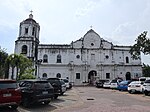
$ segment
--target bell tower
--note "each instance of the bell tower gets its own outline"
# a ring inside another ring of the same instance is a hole
[[[15,42],[15,53],[18,54],[22,54],[31,59],[34,61],[36,61],[37,60],[38,52],[39,37],[40,27],[38,23],[33,19],[32,10],[31,13],[30,13],[28,18],[25,20],[24,20],[20,23],[19,30],[19,35],[16,41]]]

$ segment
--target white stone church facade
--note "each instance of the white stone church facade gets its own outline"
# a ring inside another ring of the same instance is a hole
[[[33,60],[35,66],[34,66],[36,70],[35,74],[37,78],[50,77],[68,78],[70,82],[71,82],[75,85],[82,85],[91,81],[93,81],[98,78],[99,79],[113,79],[118,77],[122,78],[126,80],[138,77],[142,75],[142,70],[141,61],[140,59],[136,60],[135,60],[131,58],[131,54],[129,53],[130,47],[131,46],[123,46],[113,45],[113,43],[107,41],[100,37],[100,35],[96,33],[93,29],[90,29],[83,37],[78,40],[70,42],[72,43],[70,44],[41,44],[39,41],[39,37],[40,27],[38,23],[33,19],[33,15],[31,13],[28,18],[20,23],[19,34],[19,36],[15,42],[15,53],[18,54],[23,54],[29,58]]]

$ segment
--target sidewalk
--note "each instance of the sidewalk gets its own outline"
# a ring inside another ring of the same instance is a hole
[[[72,89],[67,91],[63,96],[60,96],[60,99],[65,101],[63,102],[59,102],[61,103],[55,102],[57,103],[52,103],[52,105],[58,108],[58,109],[51,111],[54,112],[61,112],[59,111],[64,112],[70,112],[70,109],[77,108],[79,106],[83,105],[84,103],[78,94],[77,89],[78,88],[74,87]],[[59,100],[59,97],[58,98]]]

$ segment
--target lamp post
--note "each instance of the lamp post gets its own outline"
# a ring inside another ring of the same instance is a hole
[[[11,60],[11,66],[12,72],[11,79],[14,79],[14,70],[15,66],[13,62],[12,63],[12,59],[14,62],[14,55],[12,55]]]
[[[37,66],[38,68],[37,69],[37,73],[39,79],[39,69],[41,62],[42,64],[42,59],[40,59],[36,61]]]
[[[72,61],[70,61],[68,65],[69,66],[70,74],[70,80],[73,84],[74,80],[74,62]]]

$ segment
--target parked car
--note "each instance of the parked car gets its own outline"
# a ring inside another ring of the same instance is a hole
[[[115,79],[111,81],[110,86],[111,89],[117,89],[118,83],[116,79]]]
[[[150,93],[150,79],[149,79],[145,81],[142,88],[142,92],[146,95],[149,95]]]
[[[104,81],[103,88],[110,88],[111,81],[106,81],[105,83]]]
[[[63,80],[65,83],[67,89],[71,89],[72,88],[72,84],[70,83],[68,79],[62,78],[60,79]]]
[[[95,84],[97,88],[103,87],[103,84],[109,80],[105,80],[99,79],[101,80],[96,80]]]
[[[13,109],[16,109],[20,103],[21,101],[21,94],[18,84],[15,80],[1,79],[0,80],[0,107],[5,106],[9,106]]]
[[[139,80],[140,81],[144,83],[146,80],[150,79],[150,77],[140,77]]]
[[[49,81],[52,86],[53,86],[54,90],[54,99],[57,99],[58,96],[64,94],[64,93],[66,90],[66,86],[62,85],[62,83],[60,79],[58,78],[48,78],[47,81]]]
[[[117,89],[120,91],[127,91],[128,90],[128,86],[131,82],[131,80],[125,80],[127,81],[122,81],[118,84]]]
[[[60,80],[61,86],[61,95],[63,95],[66,91],[67,87],[66,89],[66,85],[64,81],[62,80]]]
[[[22,100],[21,104],[25,107],[27,107],[31,105],[31,104],[40,103],[49,104],[51,100],[52,99],[54,94],[54,90],[50,83],[48,81],[42,80],[34,79],[32,80],[25,80],[19,81],[19,85],[21,90],[22,96]]]
[[[115,78],[117,79],[113,79],[111,82],[110,87],[112,89],[117,89],[118,85],[122,80],[123,79],[121,79]]]
[[[140,81],[135,81],[131,82],[128,86],[128,91],[129,93],[142,92],[142,84],[144,84]]]

